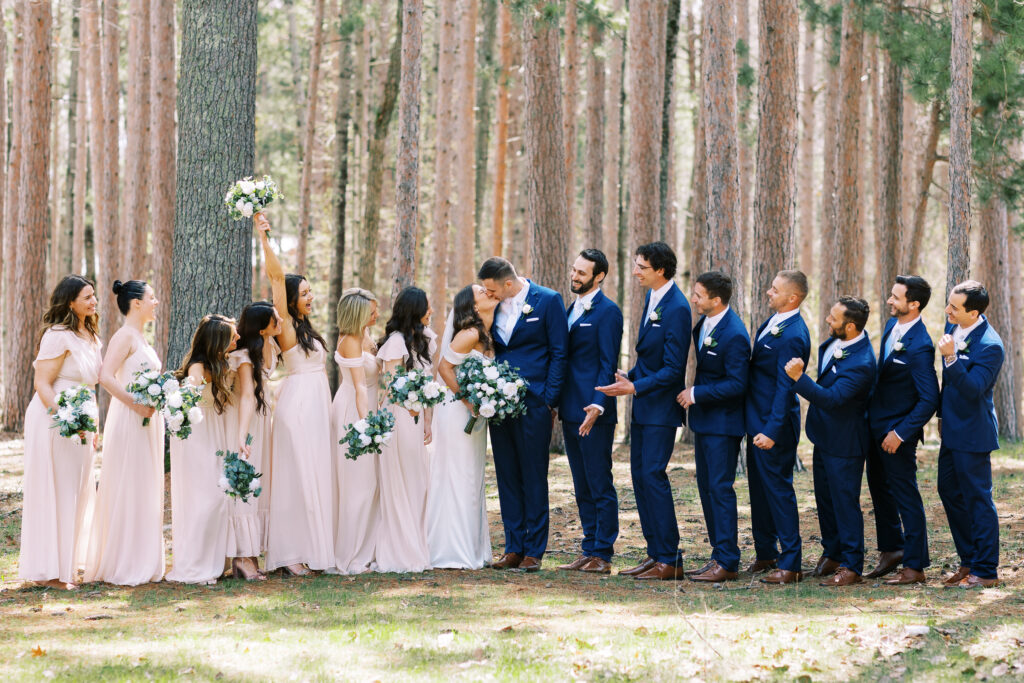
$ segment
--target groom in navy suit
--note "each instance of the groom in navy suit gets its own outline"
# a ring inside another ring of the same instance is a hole
[[[690,309],[685,297],[672,281],[676,268],[676,257],[670,247],[661,241],[639,246],[635,255],[633,274],[640,285],[648,289],[642,311],[641,326],[635,348],[637,355],[636,363],[628,374],[619,371],[613,384],[596,388],[609,396],[633,395],[630,435],[631,441],[631,472],[637,508],[647,547],[647,558],[637,566],[619,573],[642,580],[677,580],[683,578],[682,558],[679,548],[679,534],[671,487],[666,470],[673,451],[676,431],[684,422],[684,410],[675,400],[684,383],[692,320]]]
[[[938,464],[938,490],[962,566],[944,584],[963,588],[990,587],[998,584],[999,539],[998,516],[992,498],[991,451],[999,448],[997,420],[993,402],[993,389],[1006,355],[1001,339],[983,314],[989,305],[989,294],[981,283],[969,280],[955,286],[948,297],[946,334],[941,338],[938,347],[943,360],[941,400],[939,409],[941,442]]]
[[[501,301],[496,312],[492,330],[497,361],[506,361],[529,383],[526,401],[527,413],[489,426],[505,539],[505,553],[490,566],[496,569],[518,569],[529,572],[539,571],[548,540],[549,507],[547,479],[551,433],[565,374],[568,332],[563,301],[560,294],[518,276],[511,263],[501,257],[492,257],[481,265],[477,275],[490,297]]]
[[[560,566],[559,570],[604,574],[610,573],[613,547],[618,534],[618,501],[612,473],[612,447],[617,418],[616,400],[597,391],[594,387],[614,381],[623,330],[623,317],[618,306],[602,292],[600,287],[607,274],[609,266],[606,256],[598,249],[584,249],[571,266],[571,291],[578,297],[566,310],[569,335],[567,371],[559,411],[583,534],[580,556],[570,563]]]

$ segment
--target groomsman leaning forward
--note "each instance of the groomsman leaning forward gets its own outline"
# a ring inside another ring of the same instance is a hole
[[[554,417],[564,380],[567,340],[564,305],[560,294],[518,276],[511,263],[501,257],[493,257],[482,263],[477,275],[490,297],[501,301],[496,312],[492,330],[497,361],[507,361],[529,383],[526,401],[527,413],[489,426],[505,540],[505,554],[490,565],[496,569],[518,569],[528,572],[539,571],[548,540],[549,509],[547,481],[550,443]]]
[[[880,344],[875,387],[868,408],[871,443],[866,464],[868,486],[874,510],[876,532],[880,556],[875,568],[864,576],[875,579],[895,571],[902,561],[903,567],[895,577],[885,582],[889,585],[907,585],[925,582],[924,570],[929,564],[925,511],[916,480],[917,464],[916,458],[917,444],[923,440],[923,428],[938,407],[939,387],[935,369],[935,349],[920,314],[930,299],[931,287],[923,278],[916,276],[897,276],[887,301],[892,317],[886,323]]]
[[[693,288],[693,308],[702,316],[693,331],[696,365],[694,384],[678,394],[677,401],[688,411],[687,424],[694,433],[695,458],[698,489],[712,551],[710,562],[700,569],[687,574],[692,581],[716,583],[737,578],[740,556],[737,537],[737,507],[734,481],[740,447],[744,434],[744,398],[747,387],[750,346],[749,336],[741,319],[729,306],[733,288],[732,278],[717,270],[698,275]]]
[[[619,573],[643,580],[677,580],[683,578],[682,558],[679,548],[679,534],[671,487],[666,470],[672,454],[677,429],[685,422],[684,409],[674,400],[684,383],[692,318],[687,300],[672,280],[676,270],[676,256],[669,246],[661,241],[639,246],[635,254],[633,274],[639,284],[647,289],[636,346],[637,361],[628,374],[618,370],[614,384],[596,388],[609,396],[633,395],[630,430],[631,446],[630,460],[632,481],[642,530],[647,546],[647,558],[637,566]]]
[[[617,417],[615,399],[596,390],[597,386],[614,382],[623,331],[623,316],[618,306],[602,293],[601,286],[610,268],[605,254],[597,249],[584,249],[571,266],[571,290],[577,300],[566,309],[569,336],[566,373],[559,409],[566,452],[570,467],[583,535],[580,555],[571,563],[560,566],[560,570],[602,574],[610,574],[613,549],[618,533],[618,501],[612,473],[612,450]]]
[[[769,306],[775,312],[757,329],[750,364],[748,389],[745,405],[745,423],[747,436],[747,469],[755,560],[748,570],[752,573],[770,572],[760,581],[773,584],[788,584],[802,580],[802,549],[797,502],[793,484],[793,473],[800,436],[800,405],[793,383],[786,374],[785,365],[791,358],[800,358],[806,366],[810,351],[810,337],[799,307],[808,294],[807,276],[797,270],[783,270],[777,274],[766,294]]]
[[[806,432],[813,445],[813,483],[823,551],[814,571],[814,576],[829,576],[822,586],[845,586],[862,582],[864,550],[863,518],[860,505],[861,482],[870,439],[866,416],[866,410],[876,371],[876,361],[865,328],[869,314],[869,305],[863,299],[845,296],[834,303],[826,319],[831,337],[820,345],[818,355],[818,381],[814,382],[803,372],[805,363],[796,357],[786,364],[786,372],[795,382],[795,391],[810,402],[806,423]]]
[[[943,359],[941,400],[939,410],[941,442],[938,464],[938,489],[961,565],[944,584],[964,588],[989,587],[998,584],[999,536],[997,512],[992,498],[991,451],[999,449],[997,421],[993,401],[993,390],[1004,360],[1004,349],[1001,339],[983,314],[989,305],[989,294],[981,283],[969,280],[955,286],[949,296],[946,311],[948,324],[938,346]]]

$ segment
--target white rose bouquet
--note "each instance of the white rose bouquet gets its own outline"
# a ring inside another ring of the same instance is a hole
[[[224,458],[224,469],[219,481],[219,486],[229,497],[240,498],[243,503],[247,502],[249,496],[259,497],[262,491],[262,486],[253,487],[256,480],[263,476],[257,472],[244,453],[218,450],[216,456]],[[246,440],[246,446],[251,445],[253,440],[252,435],[248,434]]]
[[[228,208],[229,215],[234,219],[250,218],[257,212],[261,211],[274,201],[283,198],[274,180],[269,176],[264,175],[262,180],[255,180],[250,176],[238,181],[231,186],[225,196],[225,204]]]
[[[126,390],[132,395],[135,403],[160,410],[164,406],[167,395],[179,391],[180,384],[171,371],[160,373],[156,370],[145,367],[133,374],[132,381],[126,386]],[[143,418],[143,426],[148,426],[151,418]]]
[[[366,453],[380,454],[383,446],[388,443],[392,436],[395,423],[394,415],[384,408],[371,412],[364,418],[352,424],[346,425],[344,435],[338,443],[347,446],[346,458],[354,460]]]
[[[387,388],[387,397],[394,405],[399,405],[416,414],[413,421],[418,423],[418,413],[425,409],[442,403],[446,398],[446,391],[444,386],[435,380],[428,371],[414,369],[410,370],[399,364],[393,373],[386,373],[383,377],[382,382]]]
[[[83,445],[86,444],[85,432],[97,433],[99,410],[93,390],[85,384],[63,390],[56,397],[57,410],[53,415],[53,427],[58,429],[61,435],[67,439],[77,435]]]
[[[164,404],[161,409],[168,431],[174,436],[180,439],[186,439],[191,433],[193,426],[203,421],[203,414],[198,405],[202,397],[203,386],[194,386],[188,383],[178,385],[177,391],[166,393]]]
[[[499,363],[489,359],[483,359],[476,356],[470,356],[456,368],[456,376],[460,389],[456,395],[456,399],[468,401],[474,408],[476,414],[471,416],[464,430],[468,434],[473,431],[478,416],[498,424],[506,418],[516,417],[525,413],[527,409],[525,402],[528,384],[504,361]]]

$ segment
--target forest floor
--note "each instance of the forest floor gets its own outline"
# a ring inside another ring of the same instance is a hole
[[[942,680],[1024,678],[1024,448],[1012,446],[993,458],[995,496],[1001,523],[1001,587],[971,591],[942,589],[939,578],[958,564],[935,487],[937,446],[924,447],[919,480],[927,508],[932,559],[928,585],[900,589],[871,582],[842,590],[822,588],[812,581],[793,586],[768,587],[747,574],[725,585],[642,583],[618,576],[600,577],[554,571],[555,566],[574,556],[579,528],[566,458],[551,460],[551,540],[544,571],[532,575],[484,570],[473,572],[443,570],[417,575],[318,576],[306,579],[273,578],[257,585],[226,579],[211,587],[155,584],[134,588],[90,584],[73,593],[22,587],[16,578],[21,499],[21,440],[0,437],[0,679],[73,679],[374,680],[691,680]],[[687,567],[701,565],[710,556],[695,482],[692,450],[681,444],[670,467]],[[628,447],[619,447],[614,461],[622,530],[614,566],[621,570],[643,558],[642,538],[629,479]],[[806,566],[820,555],[810,471],[796,474]],[[747,483],[741,476],[737,481],[743,566],[752,559]],[[487,490],[494,550],[502,546],[493,468],[489,466]],[[862,492],[869,549],[875,542],[867,486]]]

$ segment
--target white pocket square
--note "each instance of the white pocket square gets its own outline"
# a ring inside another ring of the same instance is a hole
[[[526,319],[526,322],[534,322],[539,320],[539,318],[535,317],[534,318],[530,318]]]
[[[968,356],[963,354],[958,355],[959,360],[960,359],[967,360],[968,358]]]
[[[832,374],[833,373],[837,373],[837,369],[834,365],[831,369]]]
[[[593,325],[590,323],[580,323],[579,327],[588,327]]]
[[[772,348],[771,346],[767,344],[763,344],[763,347],[767,349],[771,349]]]
[[[893,359],[894,364],[905,365],[907,363],[898,359]]]
[[[714,356],[718,356],[716,355],[718,354],[712,351],[707,351],[708,355]]]
[[[657,323],[652,323],[651,327],[661,327],[661,325]]]

